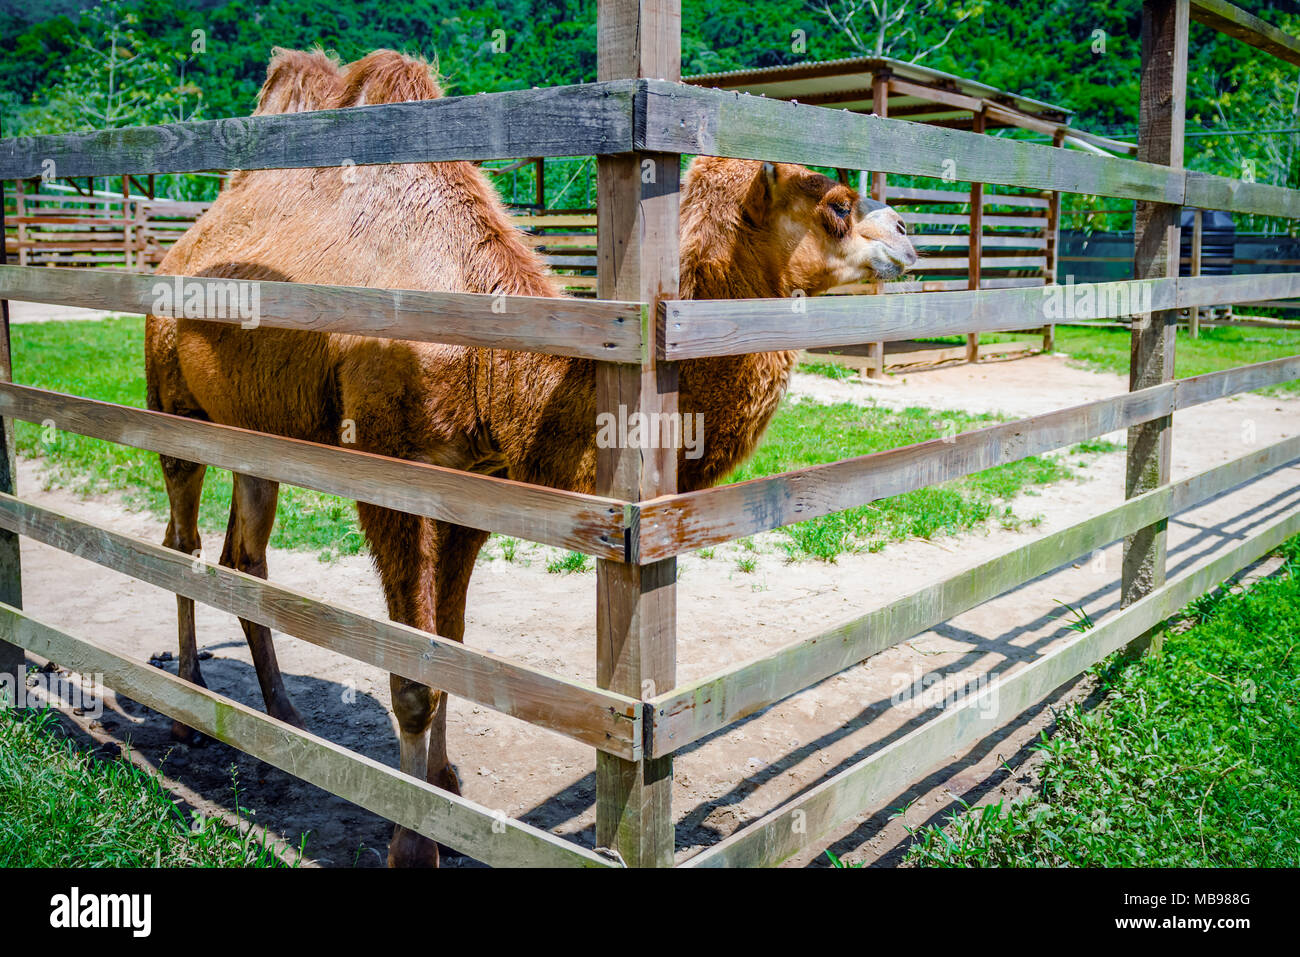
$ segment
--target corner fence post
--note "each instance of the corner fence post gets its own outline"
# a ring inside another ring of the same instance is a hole
[[[1138,160],[1181,168],[1184,164],[1184,136],[1189,14],[1189,0],[1146,0],[1143,6]],[[1134,278],[1138,280],[1178,276],[1179,258],[1179,221],[1182,205],[1139,201],[1136,208]],[[1177,309],[1155,311],[1133,323],[1131,343],[1130,391],[1173,380]],[[1129,428],[1127,437],[1126,496],[1131,498],[1169,482],[1172,433],[1172,414]],[[1124,544],[1121,590],[1121,606],[1129,605],[1165,583],[1167,518],[1128,536]],[[1159,627],[1130,644],[1130,651],[1158,651],[1163,633]]]
[[[21,587],[20,541],[17,533],[0,529],[0,601],[16,608],[22,608]],[[11,495],[16,495],[16,465],[14,445],[14,424],[12,419],[0,419],[0,492]],[[0,639],[0,689],[7,683],[5,676],[13,676],[13,705],[18,704],[18,696],[25,680],[25,655],[22,648]],[[9,301],[0,298],[0,382],[9,382],[12,378]],[[4,243],[0,263],[8,263],[7,239],[4,204],[0,195],[0,242]],[[22,187],[15,183],[15,194]]]
[[[678,297],[680,155],[637,152],[598,158],[598,297],[604,299],[636,300],[646,304],[645,333],[651,340],[640,365],[599,363],[596,372],[597,414],[610,413],[618,423],[629,420],[633,414],[673,416],[677,411],[677,364],[656,362],[654,342],[658,301]],[[600,687],[643,699],[671,690],[676,683],[676,559],[668,559],[645,565],[597,560],[597,682]],[[596,846],[616,849],[629,867],[672,866],[675,848],[672,809],[672,757],[629,761],[600,751],[596,755]],[[600,0],[598,7],[598,79],[655,78],[677,81],[680,76],[680,0]],[[677,491],[677,448],[631,448],[621,435],[615,447],[597,449],[597,493],[635,502]]]

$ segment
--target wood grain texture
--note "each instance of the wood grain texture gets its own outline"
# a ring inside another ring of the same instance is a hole
[[[675,359],[789,349],[829,347],[871,342],[1030,328],[1068,318],[1113,318],[1150,308],[1172,308],[1176,294],[1175,279],[1151,282],[1122,282],[940,292],[916,296],[818,296],[795,301],[790,299],[744,300],[687,300],[664,303],[660,316],[664,357]]]
[[[638,148],[944,177],[956,162],[961,177],[968,181],[1181,203],[1184,190],[1183,172],[1118,158],[1110,158],[945,128],[741,94],[649,80],[637,97],[645,96],[645,131],[638,130]]]
[[[877,609],[820,634],[791,643],[760,658],[680,687],[649,702],[650,724],[645,734],[651,754],[671,753],[945,621],[1163,518],[1173,515],[1300,458],[1300,437],[1293,437],[1129,500],[1117,507],[976,565],[948,578],[913,591]]]
[[[586,552],[599,557],[621,560],[625,553],[622,501],[563,491],[263,433],[7,383],[0,383],[0,414],[34,422],[53,421],[56,428],[366,502],[397,510]]]
[[[384,764],[251,709],[241,703],[190,684],[173,675],[62,632],[0,602],[0,636],[77,673],[102,675],[105,686],[335,795],[496,867],[615,866],[613,861],[552,834],[510,818],[503,813],[429,785]]]
[[[619,296],[648,303],[647,318],[656,303],[678,296],[680,177],[680,156],[659,152],[637,152],[623,156],[598,158],[598,296]],[[597,684],[639,699],[676,683],[676,560],[671,558],[646,566],[597,561]],[[671,867],[674,859],[675,835],[672,813],[672,757],[628,761],[601,752],[596,755],[596,845],[615,848],[627,866]],[[658,77],[676,81],[680,74],[680,0],[603,0],[598,6],[598,78]],[[674,363],[659,361],[652,341],[638,364],[601,363],[597,368],[597,413],[676,414],[679,378]],[[601,448],[597,456],[597,491],[631,501],[676,491],[677,449]],[[638,106],[637,124],[644,122]]]
[[[1179,168],[1183,167],[1189,19],[1189,0],[1146,0],[1142,8],[1138,160]],[[1135,206],[1134,279],[1178,278],[1181,205],[1140,201]],[[1154,309],[1131,326],[1129,389],[1141,390],[1173,381],[1177,315],[1175,309]],[[1168,483],[1171,474],[1173,418],[1171,414],[1129,425],[1126,447],[1126,496],[1133,497]],[[1121,573],[1121,605],[1130,605],[1165,582],[1167,540],[1166,519],[1162,519],[1129,535],[1125,540]],[[1161,636],[1153,634],[1139,644],[1156,648]]]
[[[1289,63],[1300,65],[1300,40],[1290,35],[1233,4],[1218,0],[1192,0],[1190,14],[1192,19],[1280,58]]]
[[[298,283],[135,274],[113,271],[42,267],[0,266],[0,296],[27,301],[53,303],[122,312],[163,314],[164,303],[193,301],[185,316],[238,325],[282,328],[524,351],[626,362],[638,362],[643,351],[640,304],[633,302],[602,302],[590,300],[383,289]],[[236,307],[238,303],[257,304],[250,319]]]
[[[50,160],[59,178],[220,170],[341,166],[348,162],[358,165],[621,153],[632,148],[633,80],[606,82],[297,113],[275,114],[71,134],[15,137],[0,140],[0,180],[40,177]]]
[[[451,640],[324,602],[245,573],[216,565],[94,525],[9,495],[0,494],[0,527],[208,605],[425,684],[627,758],[640,756],[642,710],[639,701],[521,665]]]
[[[1122,158],[1102,156],[951,129],[723,91],[648,81],[643,92],[647,120],[637,146],[645,148],[943,177],[952,163],[959,163],[962,177],[986,183],[1186,205],[1300,219],[1300,191]],[[890,193],[891,202],[948,191],[912,189]],[[1028,205],[1019,198],[1003,197],[1008,205]],[[967,201],[935,196],[934,202]],[[1001,202],[988,194],[985,205]]]
[[[646,563],[915,490],[1172,414],[1176,410],[1300,377],[1299,355],[1187,378],[1040,415],[943,438],[730,485],[664,497],[632,506],[636,535],[633,559]]]
[[[16,608],[22,608],[21,566],[20,543],[17,535],[5,530],[0,532],[0,601]],[[0,419],[0,494],[16,495],[16,465],[13,422],[8,417]],[[0,291],[0,384],[12,381],[9,301]],[[12,675],[15,689],[24,685],[26,669],[23,649],[0,640],[0,676]],[[24,208],[24,193],[22,184],[18,182],[15,197],[16,211],[21,214]],[[4,204],[0,201],[0,238],[6,237]],[[0,248],[0,265],[7,269],[5,250]],[[24,235],[20,226],[18,233],[19,239]],[[24,258],[24,253],[20,252],[19,259]]]
[[[946,764],[970,746],[988,737],[1005,723],[1099,661],[1160,624],[1187,603],[1260,558],[1300,530],[1300,511],[1293,510],[1228,552],[1176,578],[1069,643],[1051,651],[948,707],[939,715],[684,863],[685,867],[753,867],[777,865],[804,848],[821,844],[854,818],[905,792],[912,783]]]

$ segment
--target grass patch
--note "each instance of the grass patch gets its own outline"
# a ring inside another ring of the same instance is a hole
[[[99,321],[26,324],[12,326],[14,376],[16,382],[140,408],[145,407],[144,326],[143,317],[115,317]],[[59,430],[55,421],[48,428],[36,423],[16,423],[16,447],[21,455],[43,457],[49,468],[48,481],[88,496],[107,490],[123,493],[128,506],[165,518],[169,507],[156,454]],[[280,488],[278,518],[270,541],[275,547],[315,549],[323,559],[359,553],[365,544],[350,500],[285,485]],[[208,533],[223,533],[226,526],[232,489],[231,472],[210,467],[201,500],[200,525]],[[216,553],[221,545],[209,542],[206,551]]]
[[[1095,668],[1108,695],[1102,707],[1087,712],[1074,705],[1057,715],[1058,733],[1038,746],[1044,760],[1036,772],[1041,785],[1037,798],[1005,806],[1000,802],[966,812],[945,827],[920,829],[906,861],[923,866],[1295,867],[1300,845],[1300,748],[1296,739],[1300,674],[1300,538],[1294,538],[1281,549],[1287,561],[1280,573],[1238,593],[1223,592],[1194,601],[1183,613],[1191,628],[1168,636],[1161,655],[1128,662],[1117,656]]]
[[[958,479],[782,529],[789,557],[831,560],[845,551],[877,551],[892,541],[957,533],[995,520],[1005,527],[1018,527],[1023,522],[1004,503],[1027,486],[1059,481],[1071,476],[1070,470],[1056,457],[1034,456]],[[732,473],[726,481],[740,481],[856,456],[988,426],[1001,420],[993,415],[911,408],[900,411],[844,403],[831,406],[786,399],[753,458]]]
[[[148,773],[121,757],[107,761],[95,760],[62,735],[52,710],[25,713],[0,706],[0,844],[0,867],[278,867],[287,866],[261,841],[222,822],[182,814],[156,773]]]
[[[880,549],[890,541],[962,531],[994,521],[1011,528],[1022,523],[1004,503],[1026,486],[1058,481],[1071,474],[1056,457],[1033,457],[954,482],[794,526],[783,532],[789,557],[831,560],[844,551]],[[996,418],[912,408],[901,412],[847,405],[831,406],[785,401],[753,459],[728,479],[738,481],[898,446],[992,424]],[[18,382],[141,408],[145,402],[143,318],[118,317],[96,322],[26,324],[13,327],[15,377]],[[45,460],[47,481],[85,495],[113,492],[122,493],[128,506],[166,518],[167,500],[156,455],[36,424],[18,423],[17,444],[20,454]],[[324,560],[360,553],[365,546],[352,503],[347,499],[282,485],[272,546],[314,550]],[[232,480],[228,470],[209,469],[200,508],[200,522],[212,553],[220,548],[213,540],[225,530]],[[570,555],[548,561],[548,570],[558,574],[583,571],[588,566]],[[504,559],[515,561],[517,541],[498,538]],[[831,376],[853,376],[854,372],[828,365]]]
[[[834,380],[846,380],[857,377],[857,370],[835,363],[827,362],[823,363],[813,362],[800,363],[797,371],[807,374],[817,375]]]
[[[1175,376],[1181,378],[1293,355],[1300,351],[1300,327],[1296,331],[1248,327],[1214,327],[1201,330],[1199,338],[1193,340],[1183,328],[1178,331],[1175,352]],[[1058,326],[1056,330],[1056,349],[1092,369],[1126,375],[1129,369],[1131,333],[1126,329]],[[1300,395],[1300,380],[1260,389],[1263,394]]]
[[[547,562],[546,571],[553,574],[568,574],[585,572],[592,567],[590,557],[579,551],[569,551],[563,555]]]

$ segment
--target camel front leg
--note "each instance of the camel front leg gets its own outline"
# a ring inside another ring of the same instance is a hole
[[[235,472],[233,479],[233,492],[229,524],[220,564],[265,579],[268,573],[266,551],[275,520],[278,495],[278,483]],[[241,618],[240,623],[248,643],[264,700],[269,714],[298,728],[306,727],[285,688],[274,647],[271,629],[264,624]]]
[[[489,536],[486,531],[434,521],[435,558],[434,575],[436,585],[435,632],[441,636],[456,641],[463,641],[465,626],[464,618],[468,588],[477,556]],[[459,776],[447,753],[446,733],[449,698],[445,692],[434,691],[434,713],[430,729],[427,766],[429,782],[457,794],[461,794]]]

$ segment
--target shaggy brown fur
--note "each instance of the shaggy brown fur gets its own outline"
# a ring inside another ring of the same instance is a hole
[[[357,449],[576,491],[593,491],[596,459],[595,365],[589,361],[524,353],[148,317],[146,359],[150,408],[323,443],[339,444],[347,423],[354,423]],[[522,242],[485,175],[468,162],[254,172],[233,179],[212,207],[169,253],[159,273],[549,297],[560,293],[540,258]],[[896,213],[859,205],[856,192],[800,167],[703,158],[692,165],[683,194],[681,293],[697,298],[768,297],[820,292],[837,282],[896,275],[916,258]],[[465,597],[474,561],[488,533],[358,503],[358,510],[393,619],[458,641],[463,638]],[[680,459],[679,486],[685,490],[711,484],[751,452],[779,402],[795,359],[792,352],[681,363],[680,410],[704,414],[704,457]],[[318,109],[437,97],[441,93],[426,64],[380,50],[341,70],[321,52],[276,51],[257,113]],[[445,750],[446,695],[394,675],[391,693],[400,731],[402,769],[458,791]],[[272,482],[237,474],[222,563],[263,577],[278,487]],[[197,510],[205,466],[163,457],[171,514],[165,544],[192,554],[198,550]],[[282,684],[268,628],[243,621],[269,713],[301,726]],[[178,597],[181,677],[200,684],[192,601]],[[437,863],[436,846],[399,826],[389,853],[391,864]]]

